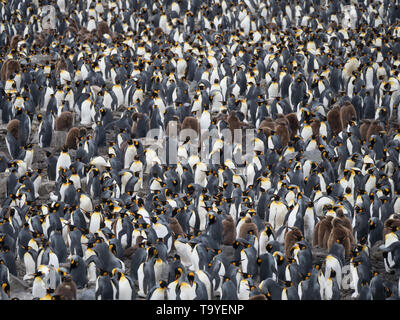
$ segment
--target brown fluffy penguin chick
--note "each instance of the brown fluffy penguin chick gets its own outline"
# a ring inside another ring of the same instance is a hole
[[[46,39],[43,33],[36,33],[38,32],[34,33],[34,42],[36,46],[41,47],[45,46]],[[71,26],[68,26],[66,33],[67,32],[69,31],[72,32],[71,35],[76,35],[74,34],[78,32],[72,31],[74,30]]]
[[[352,228],[352,224],[350,220],[350,219],[345,216],[342,209],[338,209],[336,212],[336,218],[340,218],[343,222],[343,224],[352,234],[353,230]]]
[[[271,117],[267,117],[265,118],[261,121],[259,125],[259,129],[270,128],[272,130],[276,129],[275,128],[275,124],[272,118]]]
[[[160,37],[164,34],[163,30],[159,27],[156,27],[154,30],[154,36],[156,37]]]
[[[331,129],[331,130],[334,135],[337,135],[343,130],[340,116],[340,107],[337,105],[336,105],[328,112],[327,116],[327,120]]]
[[[68,131],[65,142],[65,147],[66,145],[68,149],[77,149],[79,142],[80,133],[80,129],[76,127],[73,127]]]
[[[288,259],[291,257],[291,249],[292,247],[295,243],[304,239],[304,237],[301,231],[301,230],[296,227],[292,227],[288,228],[287,226],[284,241],[284,248],[285,258]]]
[[[319,231],[321,223],[321,220],[323,220],[326,217],[322,217],[323,219],[322,219],[316,224],[314,228],[313,234],[312,245],[314,247],[318,246],[318,241]]]
[[[259,294],[249,297],[248,301],[249,300],[267,300],[266,296],[263,294]]]
[[[334,242],[336,242],[343,245],[345,250],[345,256],[349,258],[351,251],[353,247],[351,241],[350,234],[349,236],[349,231],[343,224],[342,220],[338,218],[336,218],[332,220],[332,226],[333,226],[332,230],[328,239],[328,252],[331,248]]]
[[[241,225],[238,236],[240,238],[246,239],[246,237],[248,234],[252,234],[256,236],[258,239],[258,229],[256,224],[252,222],[251,218],[250,217],[246,217],[244,223]]]
[[[199,122],[197,118],[191,116],[187,116],[183,121],[181,126],[181,130],[190,129],[194,131],[195,131],[198,135],[200,131],[200,126]]]
[[[383,233],[383,239],[385,239],[386,234],[396,231],[397,231],[396,229],[400,228],[400,219],[395,216],[394,216],[385,220],[384,224]]]
[[[231,215],[229,215],[224,219],[222,221],[222,232],[223,244],[226,245],[231,245],[235,242],[236,238],[236,226],[233,219]]]
[[[10,48],[16,50],[18,50],[18,42],[22,41],[23,39],[21,35],[16,35],[12,37],[10,43]]]
[[[354,238],[353,231],[353,227],[352,227],[350,219],[345,216],[342,209],[338,209],[336,212],[336,218],[338,218],[343,221],[343,226],[347,228],[349,231],[349,235],[351,240],[351,244],[354,245],[356,245],[356,239]]]
[[[360,134],[361,140],[362,142],[366,141],[368,130],[370,126],[372,121],[368,119],[364,119],[363,118],[362,123],[360,126]]]
[[[97,28],[96,32],[97,36],[98,37],[100,41],[101,40],[104,34],[109,34],[111,37],[112,33],[106,21],[101,21],[97,24]]]
[[[277,117],[275,121],[276,124],[284,124],[289,127],[290,124],[288,120],[285,116],[284,114],[279,113],[278,112]]]
[[[313,245],[317,246],[321,248],[325,248],[327,247],[327,243],[332,227],[331,221],[333,220],[333,216],[323,216],[319,222],[317,224],[314,231],[313,244]],[[316,232],[317,230],[317,234],[315,234]]]
[[[289,139],[289,131],[287,126],[282,123],[283,124],[278,124],[275,129],[276,132],[279,136],[281,140],[282,146],[282,148],[286,147],[288,145]]]
[[[80,28],[76,35],[80,41],[85,42],[89,41],[92,36],[92,35],[87,28],[83,27],[81,28]]]
[[[132,258],[133,254],[135,253],[139,246],[145,239],[144,240],[143,236],[139,235],[136,239],[136,243],[132,246],[124,250],[124,257],[128,258],[128,259]]]
[[[58,74],[59,74],[61,70],[67,70],[68,68],[68,66],[64,58],[62,56],[57,62],[55,68],[55,73]]]
[[[340,109],[340,118],[343,131],[351,121],[355,121],[357,118],[356,110],[355,109],[353,105],[350,101],[346,101],[342,107]]]
[[[57,287],[55,291],[55,295],[59,296],[62,300],[77,300],[77,287],[75,283],[70,275],[66,275],[65,278],[62,283],[60,283]]]
[[[54,130],[57,131],[67,131],[71,129],[73,125],[74,116],[72,112],[68,111],[64,111],[66,112],[62,112],[59,117],[56,118],[54,125]]]
[[[275,123],[274,123],[272,118],[268,117],[265,117],[260,123],[258,129],[263,131],[263,132],[267,138],[275,132]]]
[[[279,30],[279,28],[277,24],[273,22],[268,22],[270,23],[266,23],[266,27],[268,30],[277,31]]]
[[[18,140],[19,125],[20,121],[18,119],[14,119],[10,121],[9,122],[7,125],[7,132],[14,136],[16,140],[17,139]]]
[[[368,131],[366,137],[366,141],[369,142],[372,135],[378,134],[380,131],[384,131],[384,129],[379,123],[379,121],[373,121],[368,128]]]
[[[184,232],[179,222],[176,218],[172,217],[170,217],[169,220],[169,227],[175,239],[177,235],[184,235]]]
[[[298,133],[298,131],[300,128],[299,122],[297,117],[296,113],[290,113],[285,116],[289,123],[289,131],[291,139],[293,139]]]
[[[17,73],[20,72],[21,68],[19,63],[17,60],[13,59],[8,59],[8,60],[4,62],[1,68],[1,79],[2,81],[6,81],[10,79],[12,75]]]
[[[312,134],[316,137],[319,137],[319,132],[321,124],[320,120],[317,118],[313,118],[311,121],[310,125],[312,130]]]

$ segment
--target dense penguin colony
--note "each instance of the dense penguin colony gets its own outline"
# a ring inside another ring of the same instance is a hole
[[[157,0],[70,0],[44,1],[12,0],[0,2],[0,58],[1,70],[0,103],[4,152],[0,159],[0,170],[5,186],[0,214],[0,295],[3,300],[14,299],[12,283],[24,283],[34,299],[51,299],[254,300],[341,300],[344,290],[350,291],[350,299],[371,300],[399,299],[400,285],[400,122],[399,117],[400,1],[248,0]],[[45,156],[45,166],[39,167],[38,154]],[[228,133],[243,135],[232,143]],[[41,192],[44,184],[53,188],[43,196]],[[380,261],[382,269],[374,269],[373,259]]]

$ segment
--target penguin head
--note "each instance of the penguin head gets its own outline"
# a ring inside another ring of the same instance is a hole
[[[156,224],[159,219],[158,216],[154,216],[150,218],[150,221],[155,224],[155,222]]]
[[[16,108],[16,115],[18,115],[22,114],[24,110],[23,109],[23,108],[19,106],[19,107]]]
[[[208,216],[210,225],[211,224],[212,224],[216,222],[216,216],[213,214],[209,213]]]
[[[273,257],[277,260],[277,264],[280,265],[282,265],[284,262],[284,258],[282,254],[280,252],[276,251],[273,253]]]
[[[68,153],[68,146],[67,145],[63,145],[61,151],[64,153]]]
[[[97,268],[97,272],[98,276],[110,276],[110,273],[107,271],[100,268]]]
[[[165,289],[169,286],[168,285],[166,281],[162,280],[160,280],[159,283],[160,288]]]
[[[32,274],[34,277],[42,277],[44,275],[42,271],[37,271],[36,273]]]
[[[195,280],[195,276],[194,272],[190,271],[192,272],[189,272],[187,278],[188,276],[188,280],[191,286],[193,286],[193,284]]]
[[[124,277],[124,273],[119,269],[118,268],[114,268],[112,271],[112,276],[116,276],[119,281],[123,275]]]
[[[280,280],[282,284],[286,287],[292,287],[294,284],[292,281],[282,280]]]
[[[117,249],[115,244],[113,243],[109,245],[109,249],[116,257],[117,253]]]
[[[311,273],[309,272],[303,275],[302,276],[302,280],[305,281],[309,279],[311,275]]]
[[[4,292],[10,297],[10,286],[8,282],[3,282],[1,286]]]
[[[351,262],[355,268],[356,268],[362,264],[362,261],[360,260],[354,260],[354,257],[353,259],[352,257]]]
[[[76,268],[79,266],[79,263],[76,259],[72,258],[70,264],[71,269]]]
[[[315,263],[313,266],[314,269],[318,271],[321,270],[322,266],[322,262],[318,262],[320,263]]]
[[[148,258],[155,257],[159,256],[158,255],[158,250],[154,247],[150,247],[148,250]]]

